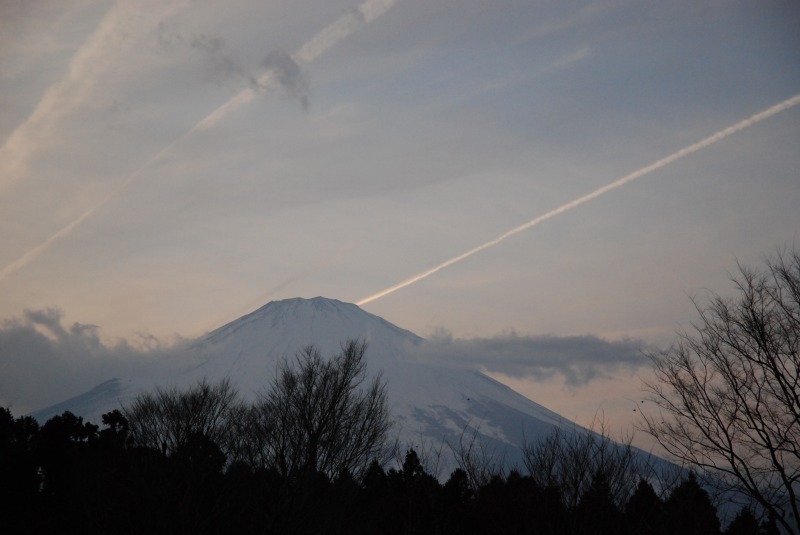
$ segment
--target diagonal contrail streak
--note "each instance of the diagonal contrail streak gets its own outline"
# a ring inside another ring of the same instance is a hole
[[[246,88],[213,111],[187,131],[161,150],[136,170],[130,174],[114,189],[102,199],[41,243],[29,250],[17,259],[0,270],[0,282],[36,259],[56,242],[68,235],[77,227],[121,193],[146,170],[159,161],[179,144],[199,131],[208,130],[235,110],[252,101],[258,93],[258,89]],[[363,25],[368,24],[389,10],[398,0],[366,0],[355,9],[343,15],[319,32],[292,55],[291,59],[301,66],[312,61],[358,30]],[[275,80],[275,74],[270,69],[258,79],[258,88],[266,88],[272,85]]]
[[[362,299],[355,304],[359,306],[372,302],[413,284],[430,276],[450,266],[468,258],[484,250],[499,244],[508,238],[531,228],[549,219],[586,203],[626,184],[666,166],[682,158],[720,141],[744,129],[792,107],[800,104],[800,94],[786,100],[718,132],[696,143],[679,150],[645,167],[639,169],[619,179],[550,211],[508,231],[493,239],[397,284]]]
[[[158,21],[178,13],[188,7],[186,2],[161,2],[144,11],[133,2],[117,1],[107,11],[95,29],[75,52],[67,65],[66,73],[46,90],[29,116],[17,126],[0,147],[0,193],[27,174],[28,162],[40,148],[42,135],[50,135],[58,123],[86,105],[96,88],[107,75],[105,71],[110,64],[112,55],[123,55],[130,52],[135,39],[119,39],[120,32],[129,31],[142,31],[156,25]]]

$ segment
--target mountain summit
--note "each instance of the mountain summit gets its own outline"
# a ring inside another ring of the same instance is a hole
[[[241,389],[260,389],[265,383],[260,381],[267,378],[261,371],[266,365],[272,369],[263,371],[270,377],[279,359],[292,356],[307,345],[313,345],[327,356],[337,352],[345,341],[357,338],[368,343],[369,369],[383,368],[389,359],[402,358],[413,348],[422,344],[425,340],[412,333],[364,311],[355,305],[321,297],[310,299],[296,298],[270,302],[264,306],[207,334],[190,347],[198,354],[207,357],[197,371],[212,377],[229,376],[237,380]]]
[[[197,339],[182,349],[180,357],[170,366],[158,366],[139,377],[110,379],[86,393],[35,413],[40,421],[67,410],[98,423],[101,414],[128,402],[140,393],[161,386],[187,387],[204,378],[213,382],[228,377],[246,399],[251,399],[272,382],[280,360],[292,357],[306,346],[313,345],[326,357],[335,354],[347,340],[358,339],[367,342],[367,372],[372,375],[380,373],[387,380],[390,408],[395,423],[394,430],[402,444],[437,448],[443,443],[457,448],[462,438],[476,436],[485,445],[512,459],[516,458],[525,437],[529,440],[550,432],[554,427],[575,427],[572,423],[481,373],[450,362],[427,359],[424,339],[354,305],[336,300],[318,297],[311,299],[290,299],[272,302]]]

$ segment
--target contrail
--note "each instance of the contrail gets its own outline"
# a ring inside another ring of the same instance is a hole
[[[253,100],[257,93],[256,89],[250,87],[242,91],[214,110],[189,130],[177,138],[129,175],[113,190],[100,201],[45,240],[0,270],[0,281],[32,262],[60,239],[66,236],[98,210],[115,198],[133,182],[144,171],[160,160],[177,145],[197,132],[211,128],[224,118],[237,109]],[[299,65],[311,62],[359,29],[363,25],[368,24],[389,10],[398,0],[367,0],[356,8],[343,15],[319,32],[292,55],[291,59]],[[259,88],[269,87],[275,80],[274,72],[269,70],[257,80]]]
[[[551,218],[568,211],[590,201],[641,177],[666,166],[673,162],[718,142],[744,129],[792,107],[800,104],[800,94],[784,101],[718,132],[698,142],[680,150],[647,166],[633,172],[590,193],[563,205],[510,230],[493,239],[393,286],[364,298],[356,303],[359,306],[372,302],[426,278],[437,272],[498,244],[510,237],[527,230]]]
[[[309,63],[358,30],[360,26],[371,22],[386,12],[395,4],[397,0],[367,0],[354,10],[345,14],[322,30],[315,36],[297,50],[290,58],[299,65]],[[255,97],[257,92],[252,87],[243,90],[198,123],[182,137],[187,137],[197,131],[207,129],[213,126],[233,111],[248,103]],[[264,88],[272,84],[274,80],[274,75],[273,71],[268,71],[257,80],[259,87]]]
[[[116,2],[105,14],[95,29],[73,55],[67,66],[67,71],[61,79],[48,88],[28,118],[13,131],[0,148],[0,192],[23,177],[27,169],[28,161],[37,149],[37,139],[41,134],[51,131],[59,121],[84,105],[92,97],[92,93],[104,75],[104,70],[110,62],[110,55],[129,53],[132,40],[125,40],[124,44],[118,37],[123,30],[119,27],[124,24],[127,30],[132,23],[142,30],[156,25],[159,19],[174,15],[187,7],[185,2],[162,3],[149,9],[142,10],[132,2]]]

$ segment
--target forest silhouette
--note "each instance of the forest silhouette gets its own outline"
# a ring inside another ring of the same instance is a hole
[[[243,404],[227,381],[212,385],[202,382],[186,390],[161,390],[143,394],[129,406],[102,415],[102,428],[66,411],[41,425],[30,416],[14,417],[8,408],[0,409],[0,515],[3,533],[193,533],[501,534],[506,533],[655,535],[682,534],[772,535],[778,533],[774,522],[758,522],[752,512],[744,508],[723,533],[710,496],[693,473],[674,482],[648,481],[631,448],[587,430],[585,435],[557,432],[525,446],[525,469],[508,469],[470,440],[454,453],[459,465],[445,480],[432,471],[437,460],[389,442],[384,384],[378,379],[364,386],[363,344],[351,342],[334,358],[324,362],[312,348],[300,353],[293,366],[287,360],[272,386],[252,405]]]

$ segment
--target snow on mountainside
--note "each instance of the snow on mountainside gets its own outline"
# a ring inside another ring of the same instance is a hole
[[[244,394],[262,389],[273,378],[275,366],[280,359],[292,356],[308,345],[314,345],[326,357],[340,350],[343,342],[352,339],[366,340],[368,347],[368,367],[371,372],[383,368],[393,360],[404,358],[412,348],[421,345],[423,339],[353,305],[318,297],[313,299],[289,299],[270,303],[204,336],[190,348],[202,357],[203,362],[189,374],[193,377],[233,377]]]
[[[346,340],[358,338],[367,342],[367,371],[371,374],[382,373],[388,384],[390,408],[401,443],[437,447],[443,443],[457,446],[462,435],[471,437],[474,431],[487,447],[514,460],[525,437],[529,440],[550,432],[554,426],[572,428],[574,424],[477,371],[425,359],[425,340],[353,305],[319,297],[311,299],[294,299],[272,302],[198,339],[185,349],[185,359],[168,370],[162,366],[145,376],[111,379],[84,394],[34,413],[40,421],[69,410],[99,424],[100,415],[129,401],[142,392],[161,386],[186,387],[204,378],[214,381],[229,377],[245,399],[251,399],[272,381],[280,359],[293,357],[300,349],[314,344],[325,357],[335,354]]]

